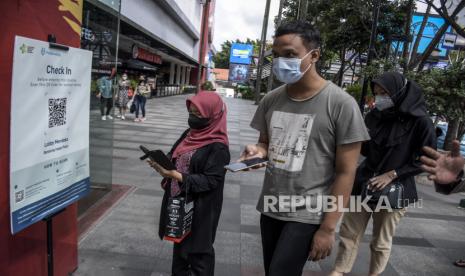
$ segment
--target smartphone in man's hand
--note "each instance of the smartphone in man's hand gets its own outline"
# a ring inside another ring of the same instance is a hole
[[[266,164],[267,164],[268,160],[261,158],[253,158],[251,159],[243,160],[239,162],[229,164],[224,168],[232,172],[235,172],[247,170],[251,168],[262,166]]]

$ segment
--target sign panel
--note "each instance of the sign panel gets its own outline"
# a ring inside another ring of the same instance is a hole
[[[444,40],[442,46],[447,49],[453,49],[455,48],[455,44],[457,39],[457,35],[453,33],[446,33],[444,36]]]
[[[251,62],[251,58],[253,54],[253,45],[251,44],[247,44],[233,43],[230,50],[230,63],[243,64],[250,64]]]
[[[429,44],[432,40],[443,24],[445,24],[445,20],[439,16],[431,15],[430,14],[421,39],[419,45],[417,53],[420,54],[424,53]],[[412,21],[413,41],[417,38],[424,16],[425,15],[419,14],[414,14]],[[438,46],[438,49],[440,50],[439,57],[446,57],[448,49],[443,47],[444,37],[442,37],[441,41]],[[450,26],[446,32],[451,32],[452,28]],[[401,43],[400,51],[403,49],[403,43]],[[413,42],[410,45],[411,49],[413,46]]]
[[[92,52],[75,48],[64,50],[49,48],[49,43],[24,37],[16,36],[14,48],[12,82],[10,152],[10,196],[11,230],[13,234],[58,211],[86,195],[89,190],[89,126],[90,84],[92,57]]]
[[[248,81],[249,74],[249,65],[243,64],[234,64],[230,63],[229,76],[229,81],[239,83],[244,83]]]
[[[161,56],[155,54],[150,52],[147,50],[137,46],[137,45],[134,44],[132,48],[133,57],[134,59],[138,59],[150,62],[157,64],[162,64],[162,60]]]

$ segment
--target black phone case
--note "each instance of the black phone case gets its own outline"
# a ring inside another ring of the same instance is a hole
[[[176,170],[176,168],[172,162],[169,159],[161,150],[157,150],[153,151],[149,150],[145,147],[141,145],[140,148],[144,153],[145,155],[139,158],[142,160],[149,158],[153,161],[157,163],[165,169],[168,170]]]

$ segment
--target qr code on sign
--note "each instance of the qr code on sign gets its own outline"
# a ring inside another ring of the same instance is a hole
[[[51,128],[64,125],[66,124],[66,110],[67,98],[52,98],[48,100],[49,116],[49,128]]]

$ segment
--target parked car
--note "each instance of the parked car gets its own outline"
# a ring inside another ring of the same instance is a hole
[[[442,130],[442,134],[437,138],[437,145],[438,149],[443,149],[446,135],[447,131],[448,125],[447,123],[442,123],[442,122],[437,125],[437,128],[439,128]],[[460,143],[460,151],[462,156],[465,156],[465,136]]]

